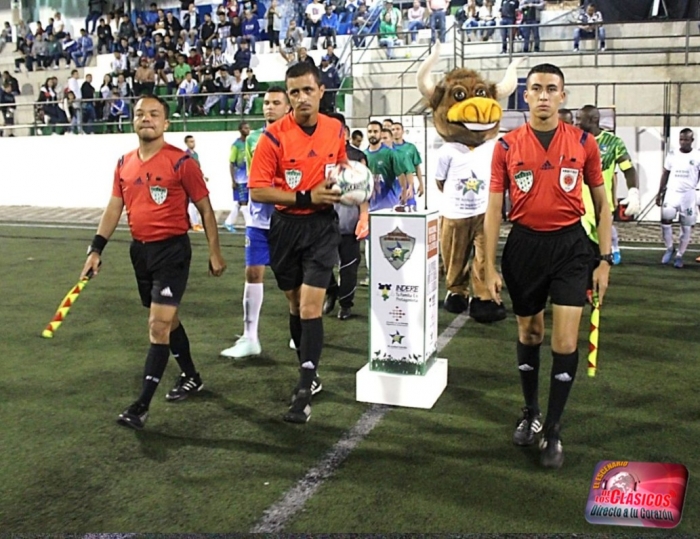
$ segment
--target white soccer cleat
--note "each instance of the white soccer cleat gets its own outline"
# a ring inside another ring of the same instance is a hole
[[[624,212],[625,216],[633,216],[639,214],[641,210],[641,204],[640,200],[639,191],[637,188],[630,188],[628,192],[628,196],[619,203],[627,206]]]
[[[240,359],[248,357],[260,355],[261,353],[261,346],[259,342],[253,341],[245,337],[240,337],[233,346],[224,350],[220,354],[221,356],[233,359]]]

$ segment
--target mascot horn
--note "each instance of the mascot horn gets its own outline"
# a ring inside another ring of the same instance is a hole
[[[457,68],[445,74],[437,84],[433,82],[432,71],[439,60],[439,44],[436,43],[432,52],[417,71],[417,87],[432,111],[435,128],[445,142],[439,151],[436,178],[438,188],[442,191],[440,244],[448,292],[444,302],[445,309],[455,314],[469,310],[470,317],[479,322],[485,323],[503,320],[506,316],[505,308],[492,301],[485,285],[484,270],[484,244],[483,225],[488,197],[492,154],[503,114],[499,101],[513,94],[517,87],[517,69],[523,58],[512,61],[502,80],[496,84],[487,81],[477,72],[471,69]],[[473,261],[468,260],[473,250]]]

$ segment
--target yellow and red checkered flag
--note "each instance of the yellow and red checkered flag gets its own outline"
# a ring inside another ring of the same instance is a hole
[[[77,300],[80,294],[92,276],[92,271],[87,276],[83,277],[67,294],[61,302],[56,312],[51,320],[43,331],[41,336],[45,338],[52,338],[54,333],[63,322],[68,314],[72,306]]]
[[[599,340],[600,310],[600,304],[597,294],[594,294],[592,298],[592,307],[590,322],[589,347],[588,360],[588,367],[587,371],[589,377],[594,377],[596,373],[597,367],[598,346]]]

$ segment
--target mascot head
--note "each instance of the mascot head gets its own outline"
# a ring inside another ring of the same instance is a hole
[[[517,68],[523,58],[516,59],[510,64],[502,81],[496,84],[486,81],[474,70],[457,68],[448,73],[435,85],[432,80],[431,71],[439,59],[439,45],[435,44],[432,54],[423,62],[417,73],[417,87],[433,111],[433,120],[438,133],[445,141],[462,143],[470,147],[477,147],[498,134],[503,111],[498,101],[511,95],[517,88]]]

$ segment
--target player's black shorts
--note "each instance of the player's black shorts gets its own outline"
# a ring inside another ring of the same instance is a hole
[[[294,290],[303,284],[324,289],[328,286],[333,268],[338,260],[338,250],[341,238],[336,211],[332,210],[304,215],[296,215],[275,211],[272,215],[268,240],[270,248],[270,265],[275,275],[279,288],[284,291]]]
[[[130,249],[131,260],[134,269],[141,301],[144,306],[150,307],[151,303],[178,306],[184,294],[188,279],[192,252],[189,236],[185,234],[160,241],[145,243],[133,240]]]
[[[591,261],[594,255],[588,238],[582,226],[578,223],[554,232],[538,232],[514,223],[506,243],[502,257],[502,274],[512,301],[514,313],[519,316],[533,316],[545,308],[548,296],[554,305],[571,306],[584,306],[586,302],[586,292],[590,274]]]

